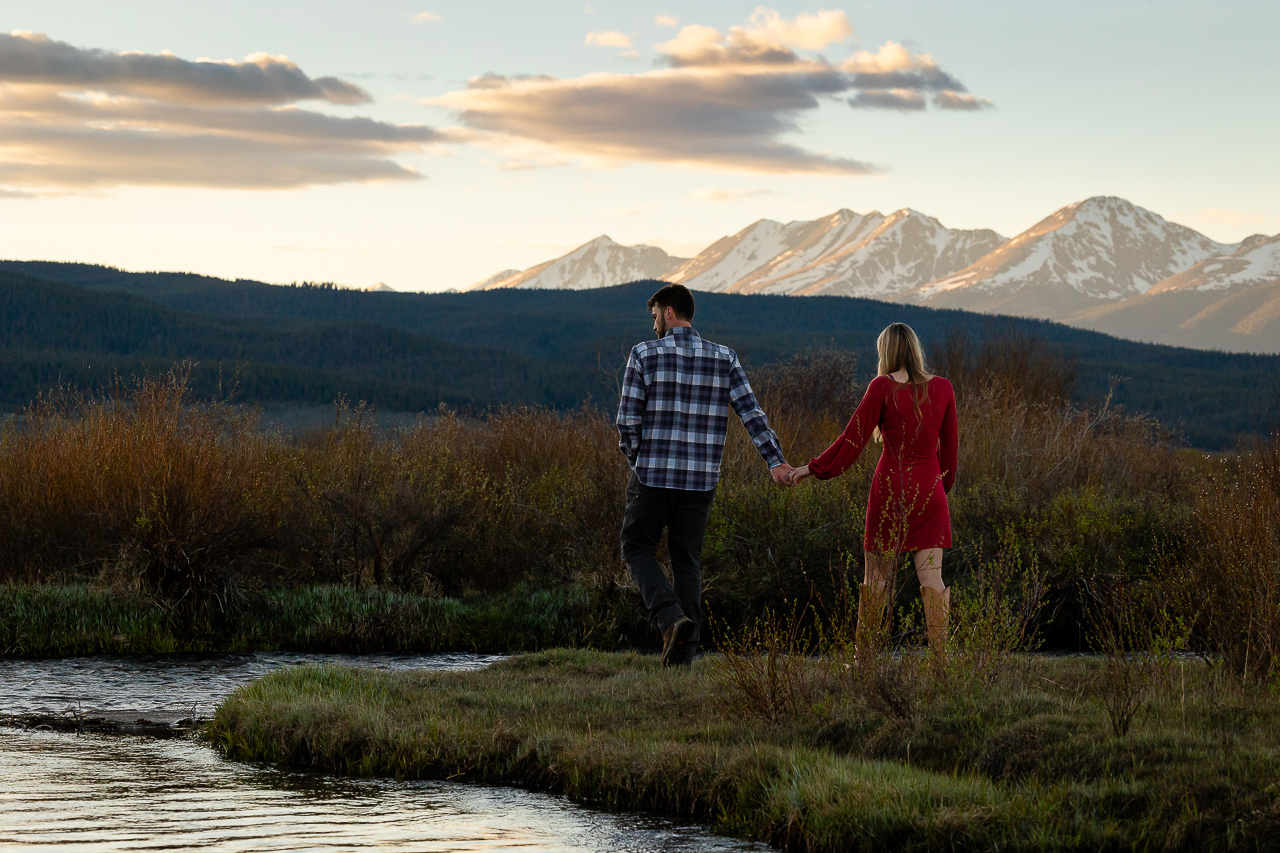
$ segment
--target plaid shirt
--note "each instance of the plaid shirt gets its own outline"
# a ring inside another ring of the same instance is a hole
[[[663,338],[638,344],[632,350],[626,368],[616,422],[620,435],[619,446],[642,484],[653,487],[705,491],[717,487],[730,406],[736,411],[770,469],[785,463],[778,439],[756,399],[735,353],[728,348],[705,340],[691,327],[672,327]]]

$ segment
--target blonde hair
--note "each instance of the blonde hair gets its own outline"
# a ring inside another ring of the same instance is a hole
[[[921,402],[928,398],[928,383],[932,376],[928,371],[922,347],[916,334],[906,323],[892,323],[883,330],[877,339],[878,365],[878,375],[889,375],[905,369],[907,375],[906,384],[911,385],[913,405],[918,419],[921,415]],[[876,441],[883,441],[878,426],[872,434]]]

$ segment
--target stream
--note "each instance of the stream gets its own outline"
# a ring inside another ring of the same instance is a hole
[[[565,798],[510,788],[458,783],[352,779],[232,762],[202,742],[185,737],[74,733],[0,727],[0,849],[131,850],[486,851],[765,851],[768,846],[718,837],[702,826],[642,815],[612,813],[578,805]],[[262,653],[249,655],[93,657],[42,661],[0,660],[0,715],[33,714],[90,717],[163,728],[187,719],[209,717],[220,700],[236,687],[279,667],[313,661],[398,669],[473,670],[496,659],[473,655],[315,655]]]

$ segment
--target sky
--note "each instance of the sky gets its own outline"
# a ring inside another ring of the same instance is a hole
[[[953,228],[992,228],[1010,237],[1065,205],[1095,195],[1117,195],[1224,242],[1280,231],[1280,51],[1280,4],[1272,0],[1061,0],[804,3],[486,0],[253,1],[6,0],[0,8],[0,258],[81,261],[137,270],[173,270],[277,282],[330,281],[359,288],[381,282],[400,290],[462,289],[503,269],[521,269],[557,256],[601,234],[686,257],[762,218],[784,221],[812,219],[845,207],[859,213],[914,208]]]

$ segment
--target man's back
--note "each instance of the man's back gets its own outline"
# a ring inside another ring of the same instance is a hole
[[[690,326],[670,328],[662,338],[637,344],[633,349],[626,368],[617,421],[621,437],[620,446],[642,484],[652,487],[702,491],[713,489],[718,482],[729,411],[737,412],[770,467],[784,462],[779,444],[755,398],[734,351],[704,339]]]

